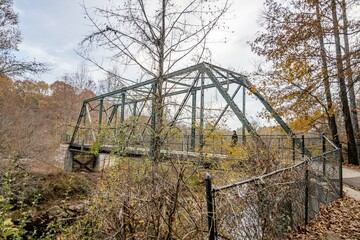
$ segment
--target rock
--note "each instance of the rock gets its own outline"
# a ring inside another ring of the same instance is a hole
[[[47,210],[47,213],[49,217],[49,219],[53,219],[55,217],[59,216],[60,213],[63,212],[62,208],[60,206],[56,205]]]
[[[70,205],[67,207],[70,211],[74,211],[79,212],[83,211],[84,207],[84,205],[82,204],[72,204],[74,205]]]
[[[335,233],[330,231],[328,232],[327,232],[326,236],[326,240],[341,240],[341,236],[337,233]]]

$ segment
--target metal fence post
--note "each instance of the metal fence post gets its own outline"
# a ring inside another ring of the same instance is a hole
[[[341,163],[345,161],[344,160],[342,153],[342,145],[340,142],[339,146],[340,150],[340,155]]]
[[[296,160],[295,155],[296,157],[295,152],[295,138],[293,134],[292,139],[292,156],[294,164]]]
[[[188,153],[189,151],[189,135],[187,135],[186,138],[186,147]]]
[[[342,164],[342,160],[343,162],[342,155],[342,146],[340,143],[340,148],[338,150],[338,156],[339,172],[339,177],[340,193],[340,198],[343,198],[343,181]]]
[[[304,158],[305,152],[305,142],[304,133],[302,136],[301,149],[302,160]]]
[[[306,159],[305,168],[306,166],[305,173],[305,198],[304,215],[304,221],[305,227],[308,223],[308,214],[309,208],[308,210],[309,198],[309,177],[308,166],[308,162]]]
[[[305,165],[305,196],[304,217],[304,221],[305,227],[308,223],[308,215],[309,207],[308,209],[309,201],[309,181],[308,160],[306,160]],[[302,139],[301,144],[301,152],[302,158],[304,161],[305,151],[305,138],[303,133],[301,139]]]
[[[207,210],[208,226],[209,240],[215,240],[215,225],[213,207],[213,202],[212,189],[211,178],[209,174],[206,174],[205,178],[206,192]]]

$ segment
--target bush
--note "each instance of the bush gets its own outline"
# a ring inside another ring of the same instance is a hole
[[[164,163],[151,163],[146,160],[121,159],[120,164],[105,174],[95,190],[87,207],[87,213],[85,217],[77,222],[64,236],[67,239],[96,239],[100,238],[119,239],[130,239],[155,238],[159,239],[182,238],[204,238],[206,234],[206,210],[203,192],[204,186],[200,186],[195,179],[198,175],[197,166],[187,167],[172,161]]]
[[[16,161],[14,161],[1,170],[0,175],[0,238],[5,239],[22,239],[28,233],[25,229],[26,224],[29,222],[33,209],[37,202],[37,197],[32,195],[30,199],[27,194],[23,189],[26,188],[26,183],[29,179],[29,176],[18,166]]]
[[[3,161],[4,166],[0,170],[0,239],[53,239],[60,233],[66,229],[75,220],[68,219],[64,219],[64,216],[56,216],[49,218],[48,210],[56,206],[60,208],[65,215],[68,205],[66,202],[82,201],[89,195],[91,183],[96,175],[72,174],[61,173],[50,175],[41,175],[29,173],[19,165],[17,161]]]

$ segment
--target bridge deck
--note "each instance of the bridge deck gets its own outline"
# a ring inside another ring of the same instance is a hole
[[[229,156],[226,154],[209,153],[190,151],[181,151],[177,150],[163,149],[161,152],[162,157],[169,158],[177,158],[181,159],[190,157],[191,158],[221,159],[225,159]],[[137,147],[126,147],[124,153],[117,151],[118,147],[110,145],[104,145],[99,149],[99,153],[113,153],[118,154],[124,156],[147,156],[149,152],[149,148]],[[85,152],[89,154],[91,146],[89,145],[73,145],[69,147],[69,151],[80,152]]]

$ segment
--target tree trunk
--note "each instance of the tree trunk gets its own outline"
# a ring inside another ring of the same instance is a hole
[[[348,144],[348,161],[352,164],[359,165],[358,161],[357,152],[354,133],[351,118],[347,96],[347,91],[345,83],[345,79],[344,70],[341,53],[340,39],[338,22],[337,17],[336,2],[335,0],[331,0],[331,8],[333,20],[333,27],[335,42],[336,56],[337,76],[339,84],[340,93],[340,97],[342,105],[342,109],[344,120]]]
[[[320,47],[320,53],[322,64],[322,70],[324,87],[326,99],[326,103],[327,109],[326,108],[329,127],[332,135],[332,139],[337,146],[340,146],[340,144],[337,127],[334,111],[333,107],[333,103],[331,93],[328,70],[324,40],[324,34],[323,29],[321,23],[321,18],[319,6],[319,1],[317,0],[316,3],[316,10],[317,24],[319,35],[318,35]]]
[[[341,5],[342,9],[343,17],[343,27],[344,41],[345,59],[346,69],[345,73],[346,75],[348,86],[348,90],[350,106],[350,111],[353,128],[355,133],[355,138],[357,144],[360,140],[360,136],[357,111],[355,93],[354,89],[353,72],[351,67],[350,52],[349,42],[348,35],[348,24],[346,7],[346,2],[347,1],[343,0]]]
[[[165,58],[164,54],[165,50],[165,27],[166,15],[165,17],[166,11],[166,0],[162,0],[162,15],[161,19],[162,23],[159,39],[159,47],[158,45],[159,57],[158,64],[159,70],[157,79],[155,99],[155,103],[156,119],[154,132],[155,134],[154,140],[153,159],[155,161],[159,161],[161,154],[161,150],[163,143],[162,137],[163,127],[163,116],[164,98],[163,94],[164,72],[164,64]]]

